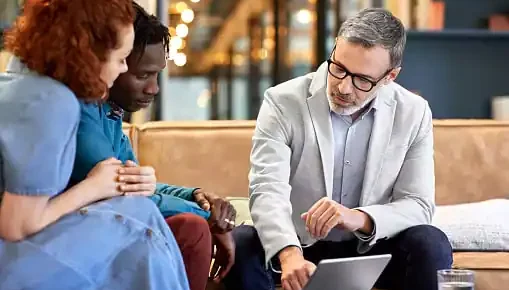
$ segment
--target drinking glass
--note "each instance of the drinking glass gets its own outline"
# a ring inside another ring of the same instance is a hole
[[[438,284],[438,290],[474,290],[474,272],[469,270],[453,269],[448,270],[440,270],[437,272]]]

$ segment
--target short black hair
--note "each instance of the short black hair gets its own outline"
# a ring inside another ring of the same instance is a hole
[[[136,13],[136,17],[134,23],[135,36],[132,53],[138,54],[138,60],[142,57],[147,45],[162,43],[167,57],[169,54],[169,50],[170,36],[168,27],[164,26],[158,18],[150,14],[142,7],[133,0],[133,5]]]

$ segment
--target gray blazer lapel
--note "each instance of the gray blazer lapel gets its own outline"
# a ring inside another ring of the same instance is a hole
[[[373,192],[372,192],[382,168],[383,159],[389,143],[392,131],[396,106],[396,102],[392,96],[387,96],[383,88],[378,91],[377,109],[375,113],[374,122],[371,135],[367,158],[363,185],[360,202],[360,206],[366,205]]]
[[[309,110],[320,152],[323,169],[326,192],[328,197],[332,197],[332,184],[333,180],[334,158],[333,152],[334,148],[333,143],[333,139],[332,126],[330,116],[330,109],[326,94],[327,63],[323,63],[315,73],[309,89],[310,95],[311,95],[307,100]]]

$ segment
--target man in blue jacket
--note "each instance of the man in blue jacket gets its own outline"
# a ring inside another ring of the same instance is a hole
[[[125,163],[119,178],[120,190],[127,195],[145,195],[156,203],[173,232],[182,252],[191,290],[204,290],[208,279],[211,259],[212,239],[217,248],[213,273],[220,267],[215,280],[220,281],[233,265],[235,248],[230,232],[234,224],[236,213],[232,205],[225,200],[200,188],[188,188],[172,185],[156,183],[154,168],[147,166],[139,166],[129,140],[122,130],[122,119],[124,111],[133,112],[149,106],[159,91],[157,80],[158,73],[164,69],[169,51],[169,30],[155,17],[146,13],[140,6],[134,3],[137,14],[134,25],[135,31],[135,38],[133,50],[126,60],[129,68],[127,72],[119,76],[111,89],[108,101],[100,104],[94,103],[81,103],[81,118],[78,130],[77,149],[75,164],[70,184],[80,182],[98,162],[113,157]]]

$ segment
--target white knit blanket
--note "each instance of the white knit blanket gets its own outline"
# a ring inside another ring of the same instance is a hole
[[[441,229],[448,237],[452,245],[454,250],[494,251],[509,251],[509,199],[494,199],[481,202],[444,206],[438,206],[432,224]]]

